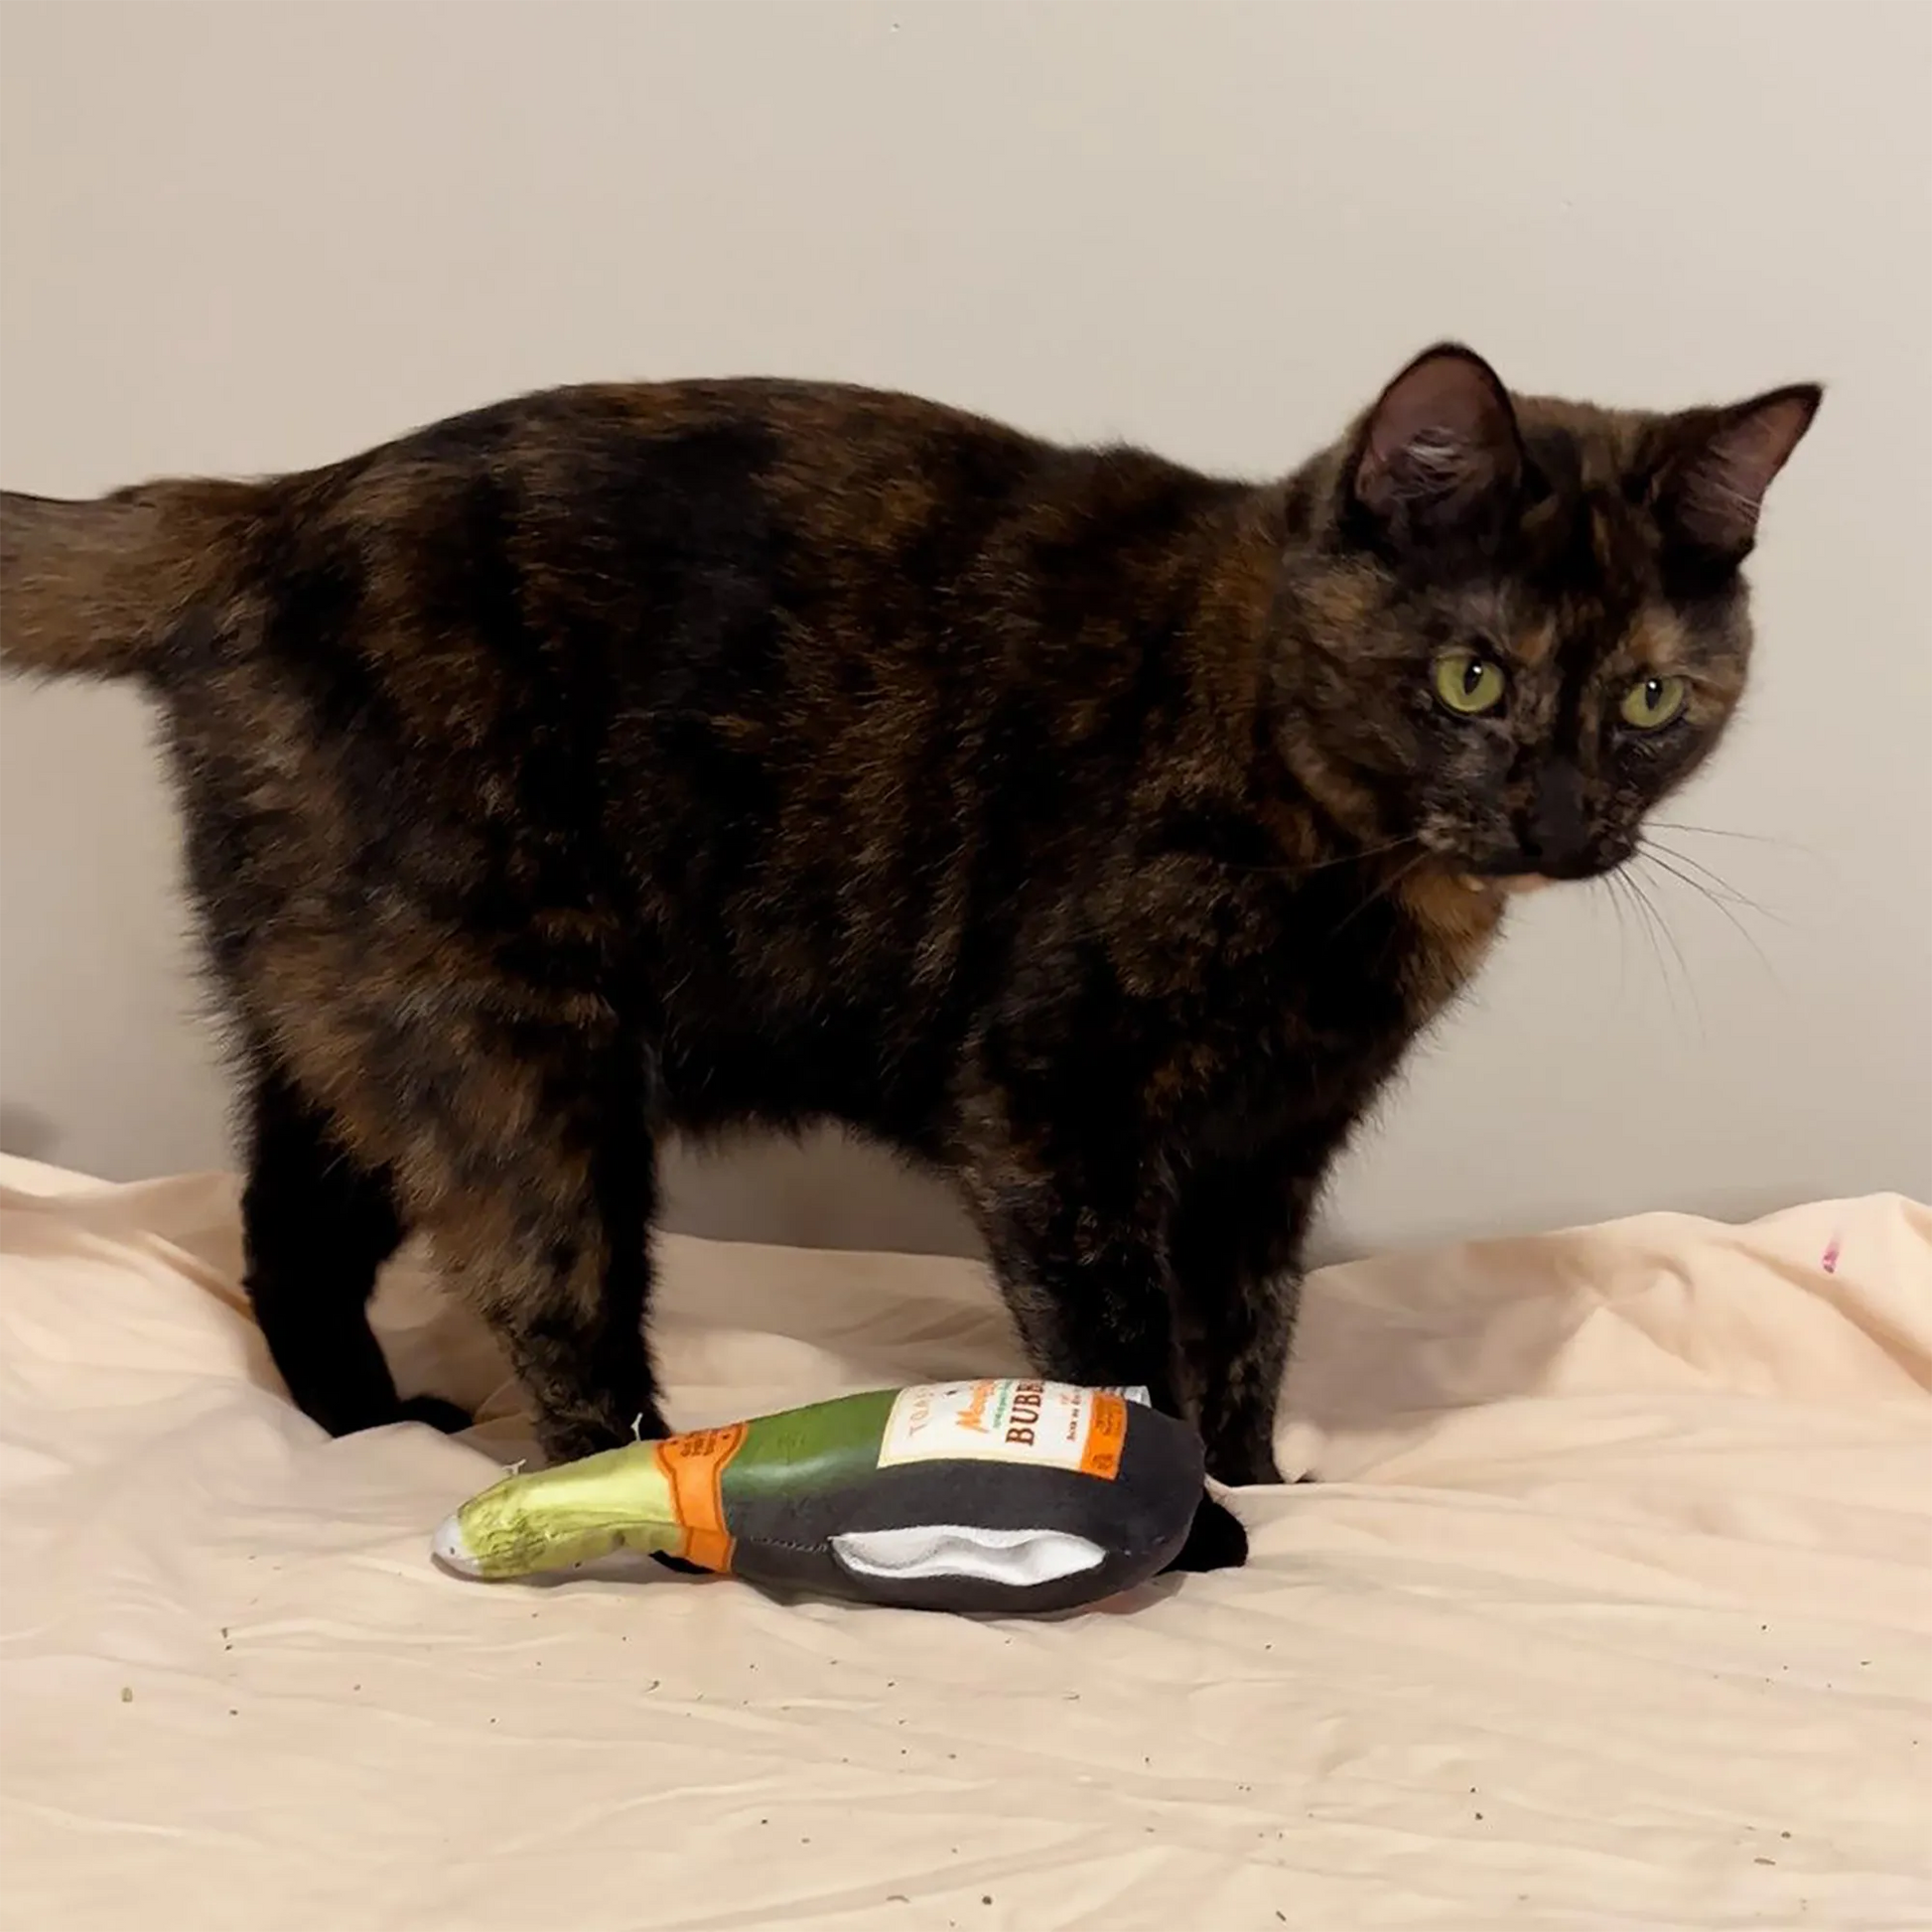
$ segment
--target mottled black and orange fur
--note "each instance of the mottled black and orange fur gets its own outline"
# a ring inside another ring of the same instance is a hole
[[[1037,1367],[1077,1383],[1140,1383],[1201,1423],[1214,1474],[1234,1484],[1277,1479],[1272,1440],[1308,1220],[1327,1169],[1414,1039],[1475,971],[1499,922],[1503,874],[1597,872],[1627,856],[1641,814],[1709,751],[1742,683],[1747,636],[1738,573],[1763,487],[1810,418],[1815,390],[1666,418],[1508,398],[1477,359],[1449,348],[1420,359],[1338,444],[1281,483],[1219,482],[1131,449],[1065,450],[917,399],[758,380],[563,390],[481,410],[321,471],[254,483],[161,483],[85,505],[6,497],[0,605],[9,663],[142,679],[157,699],[188,821],[191,886],[249,1084],[248,1286],[276,1360],[301,1406],[338,1433],[447,1408],[401,1402],[363,1314],[378,1266],[412,1227],[505,1339],[552,1455],[574,1456],[662,1427],[643,1330],[660,1136],[837,1120],[956,1178]],[[1451,717],[1430,689],[1434,654],[1469,639],[1510,667],[1506,716]],[[1638,743],[1613,723],[1629,678],[1668,670],[1693,680],[1684,728]],[[1206,1510],[1189,1562],[1239,1560],[1239,1527]]]

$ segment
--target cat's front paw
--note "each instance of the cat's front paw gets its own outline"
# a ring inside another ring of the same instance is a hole
[[[682,1557],[660,1551],[653,1551],[650,1559],[665,1569],[681,1576],[703,1577],[717,1574]]]
[[[1247,1533],[1239,1520],[1224,1504],[1203,1492],[1184,1545],[1167,1567],[1169,1572],[1199,1573],[1240,1567],[1246,1563],[1249,1548]]]
[[[637,1440],[656,1441],[671,1434],[654,1402],[636,1408],[632,1401],[601,1401],[540,1410],[536,1422],[537,1442],[548,1465],[555,1466],[625,1446]]]
[[[1281,1484],[1284,1479],[1274,1454],[1270,1434],[1257,1434],[1210,1440],[1207,1445],[1206,1465],[1209,1475],[1226,1487],[1239,1487]]]

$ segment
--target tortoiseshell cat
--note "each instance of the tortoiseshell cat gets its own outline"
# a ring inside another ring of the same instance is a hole
[[[378,1266],[413,1226],[505,1340],[556,1457],[662,1429],[643,1332],[656,1140],[665,1133],[838,1120],[955,1177],[1037,1369],[1079,1383],[1147,1383],[1161,1406],[1195,1415],[1223,1482],[1278,1480],[1272,1445],[1305,1234],[1324,1173],[1408,1047],[1483,959],[1513,881],[1599,875],[1633,854],[1644,815],[1711,753],[1743,686],[1749,637],[1740,574],[1766,488],[1810,423],[1820,391],[1792,386],[1735,407],[1647,416],[1510,395],[1478,356],[1449,345],[1417,358],[1340,441],[1280,483],[1219,482],[1131,449],[1064,450],[927,402],[840,387],[759,381],[571,388],[478,411],[324,470],[259,483],[160,482],[86,504],[4,497],[4,651],[26,669],[140,678],[159,700],[188,820],[191,881],[249,1082],[248,1289],[295,1400],[333,1432],[455,1412],[430,1397],[401,1402],[363,1312]],[[1240,1562],[1239,1523],[1207,1502],[1184,1563]]]

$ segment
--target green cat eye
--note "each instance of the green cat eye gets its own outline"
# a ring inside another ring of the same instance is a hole
[[[1653,675],[1637,681],[1627,691],[1621,703],[1620,714],[1626,724],[1638,730],[1656,730],[1674,721],[1683,711],[1688,699],[1688,687],[1683,677]]]
[[[1470,716],[1491,712],[1502,703],[1507,686],[1501,667],[1472,649],[1458,648],[1442,652],[1434,661],[1434,687],[1439,698],[1452,712]]]

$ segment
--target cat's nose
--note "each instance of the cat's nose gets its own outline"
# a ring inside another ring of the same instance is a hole
[[[1539,870],[1559,876],[1586,863],[1591,836],[1585,811],[1583,777],[1574,765],[1554,761],[1538,771],[1528,809],[1518,831],[1524,856]]]

